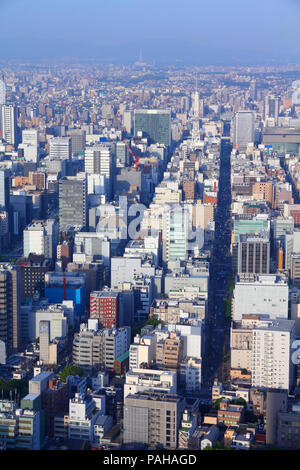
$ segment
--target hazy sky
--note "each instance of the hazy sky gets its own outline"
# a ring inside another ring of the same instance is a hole
[[[300,0],[104,0],[0,0],[0,59],[26,59],[46,60],[72,58],[101,59],[111,61],[128,62],[138,59],[140,47],[144,60],[160,62],[180,62],[206,64],[261,63],[265,61],[300,61]]]

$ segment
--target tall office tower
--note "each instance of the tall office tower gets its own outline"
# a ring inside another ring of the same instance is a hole
[[[86,131],[81,129],[71,129],[67,131],[67,136],[71,138],[71,151],[72,153],[76,153],[84,151],[86,140]]]
[[[10,204],[10,170],[6,169],[1,169],[0,172],[0,209],[8,211]]]
[[[87,179],[85,175],[80,178],[78,177],[66,177],[59,180],[59,231],[65,230],[69,226],[79,226],[87,228],[88,224],[87,190]]]
[[[189,111],[190,105],[190,97],[188,96],[183,96],[180,101],[180,107],[182,112],[184,113]]]
[[[235,114],[233,121],[233,143],[235,148],[242,151],[245,151],[249,143],[254,143],[254,113],[251,111],[240,111]]]
[[[250,98],[254,101],[257,99],[257,84],[256,80],[252,80],[250,84],[249,91]]]
[[[132,111],[128,110],[125,110],[123,114],[123,124],[125,128],[128,135],[131,135],[132,131]]]
[[[238,273],[248,273],[265,274],[269,274],[270,270],[270,244],[269,239],[266,233],[261,232],[261,235],[240,235],[238,246]]]
[[[107,145],[101,144],[99,145],[95,145],[91,147],[86,148],[85,153],[85,172],[89,174],[96,174],[105,176],[105,192],[109,200],[111,198],[112,194],[113,187],[114,169],[115,164],[114,157],[111,147]]]
[[[2,124],[1,126],[2,118],[2,106],[5,105],[6,101],[6,86],[3,78],[1,79],[0,80],[0,129],[2,132]]]
[[[119,327],[119,298],[120,296],[118,292],[106,291],[95,291],[90,293],[90,318],[97,319],[100,327],[104,328]]]
[[[291,389],[294,380],[293,373],[294,366],[291,359],[292,351],[292,344],[294,339],[295,327],[295,321],[277,318],[276,320],[268,320],[259,322],[252,330],[252,357],[251,380],[253,387],[275,388],[289,390]]]
[[[56,257],[56,249],[58,242],[58,226],[57,222],[53,219],[48,219],[45,221],[34,221],[24,230],[23,235],[24,256],[28,257],[30,253],[34,253],[38,255],[43,255],[47,258],[52,259]]]
[[[1,106],[6,104],[6,86],[3,77],[0,80],[0,109],[1,107]]]
[[[69,137],[55,137],[50,139],[49,144],[50,149],[49,154],[51,159],[58,159],[67,160],[71,159],[71,138]]]
[[[127,144],[124,142],[117,142],[116,145],[116,160],[120,162],[122,166],[126,166],[128,162],[128,155]]]
[[[49,355],[50,333],[50,321],[44,321],[44,320],[39,322],[39,342],[40,348],[39,359],[42,363],[47,364],[49,364]]]
[[[127,395],[124,400],[124,429],[123,440],[124,444],[131,444],[137,446],[150,446],[154,448],[158,445],[162,446],[163,448],[176,449],[177,445],[178,430],[181,422],[181,417],[184,410],[184,399],[177,395],[171,395],[163,393],[152,392],[141,392]]]
[[[1,120],[2,132],[2,136],[5,141],[10,144],[16,148],[18,142],[17,141],[17,108],[12,105],[2,105],[2,116]]]
[[[174,260],[183,260],[187,258],[188,250],[188,237],[189,215],[183,206],[178,206],[172,207],[170,204],[170,209],[165,214],[163,224],[163,260],[166,262]]]
[[[8,355],[19,350],[20,344],[20,272],[18,267],[7,264],[0,265],[0,295],[1,299],[0,308],[0,339],[6,343],[6,350]]]
[[[139,110],[134,110],[134,136],[137,137],[139,131],[143,132],[144,135],[150,139],[150,143],[156,143],[163,144],[167,147],[169,147],[171,143],[171,116],[170,111],[166,110],[144,109]]]
[[[271,118],[274,120],[274,125],[276,126],[278,125],[278,121],[280,102],[280,98],[278,97],[270,96],[266,96],[265,99],[264,116],[264,120],[266,121]]]
[[[38,161],[39,157],[39,137],[38,130],[36,129],[27,129],[22,131],[22,144],[18,147],[23,149],[24,153],[25,160],[30,160],[36,162]]]

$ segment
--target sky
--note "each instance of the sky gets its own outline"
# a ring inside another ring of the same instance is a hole
[[[0,0],[0,60],[45,61],[77,59],[84,60],[97,60],[115,63],[130,63],[139,59],[141,49],[143,61],[160,64],[235,65],[274,63],[300,62],[300,0],[121,0]]]

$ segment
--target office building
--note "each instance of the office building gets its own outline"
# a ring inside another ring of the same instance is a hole
[[[130,327],[102,329],[98,329],[97,325],[93,330],[89,322],[89,326],[82,324],[81,329],[79,333],[75,333],[73,343],[73,362],[79,366],[85,371],[90,373],[94,370],[99,370],[104,367],[110,370],[114,370],[114,362],[129,349],[130,341]]]
[[[294,338],[295,322],[292,320],[277,319],[269,321],[262,321],[255,325],[252,331],[252,357],[251,382],[253,387],[260,387],[290,390],[294,380],[293,373],[294,366],[291,359],[292,349],[292,345]]]
[[[18,267],[7,264],[2,264],[0,267],[0,296],[2,300],[0,307],[0,340],[4,341],[8,355],[19,350],[21,337],[20,332],[20,272]]]
[[[12,105],[2,105],[2,116],[1,120],[2,132],[2,136],[6,143],[9,144],[15,148],[17,147],[18,140],[17,131],[17,108]]]
[[[50,139],[49,144],[49,155],[50,159],[69,160],[71,159],[71,138],[69,137],[54,137]]]
[[[134,110],[134,136],[137,137],[139,132],[140,132],[149,139],[150,143],[155,143],[164,144],[168,148],[171,143],[171,120],[170,111],[165,110],[145,109],[139,110]]]
[[[177,395],[148,392],[137,392],[139,393],[127,395],[124,401],[124,420],[123,443],[129,445],[154,448],[176,449],[178,444],[178,432],[181,422],[181,418],[185,405],[184,399]]]
[[[41,446],[40,438],[41,416],[41,412],[29,409],[18,409],[15,402],[4,400],[0,400],[0,421],[1,435],[5,437],[6,448],[9,450],[40,450]]]
[[[39,358],[40,362],[44,364],[48,364],[50,363],[49,359],[50,357],[49,353],[50,335],[50,322],[48,321],[44,321],[44,320],[39,322],[39,341],[40,347]]]
[[[86,177],[79,178],[75,177],[66,177],[59,180],[59,227],[60,231],[65,230],[70,226],[88,227],[87,186],[87,181]]]
[[[23,233],[23,243],[24,249],[23,251],[24,257],[28,257],[31,252],[38,255],[44,255],[45,258],[52,259],[56,259],[56,249],[58,242],[58,223],[53,219],[48,219],[44,221],[40,221],[36,220],[32,222],[29,226],[27,226]]]
[[[175,372],[171,371],[167,371],[152,369],[146,369],[134,368],[129,370],[126,374],[126,381],[124,385],[124,399],[128,395],[138,393],[136,392],[150,391],[154,393],[159,392],[171,394],[173,395],[177,393],[177,376]]]
[[[234,321],[242,320],[242,315],[249,314],[258,314],[269,315],[270,319],[281,318],[288,318],[288,294],[289,290],[286,276],[271,274],[267,275],[245,274],[238,274],[236,280],[232,303],[232,317]]]
[[[104,328],[119,327],[119,308],[120,296],[118,292],[105,290],[103,291],[95,291],[91,292],[90,297],[90,319],[97,319],[100,327]]]
[[[269,274],[270,270],[270,244],[269,240],[268,235],[261,232],[261,235],[240,235],[238,246],[238,273],[248,273],[265,274]]]
[[[235,148],[241,151],[246,150],[248,144],[254,142],[254,113],[250,111],[240,111],[235,114],[233,121],[233,144]]]
[[[99,144],[91,147],[86,147],[85,152],[85,172],[88,174],[96,174],[105,176],[105,192],[109,200],[112,196],[113,186],[113,182],[115,171],[115,157],[111,145]]]

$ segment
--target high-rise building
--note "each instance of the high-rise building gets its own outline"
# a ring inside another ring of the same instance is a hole
[[[69,137],[55,137],[50,139],[49,144],[50,152],[49,150],[50,159],[55,159],[70,160],[71,158],[71,138]]]
[[[0,339],[6,343],[6,350],[8,354],[19,350],[21,337],[20,332],[20,273],[18,267],[7,264],[0,265],[0,296],[2,300],[0,306]]]
[[[75,226],[88,227],[87,191],[87,180],[85,174],[83,178],[75,177],[66,177],[59,180],[59,226],[60,232],[70,226]]]
[[[277,126],[278,124],[278,120],[280,103],[280,99],[279,97],[269,96],[265,96],[264,120],[267,121],[271,118],[274,120],[274,125]]]
[[[1,210],[5,210],[8,211],[10,203],[10,170],[6,169],[1,169],[0,172],[0,206]]]
[[[67,131],[67,136],[71,138],[71,150],[72,154],[84,151],[86,139],[86,131],[81,129],[71,129]]]
[[[153,447],[160,446],[164,448],[176,449],[178,440],[178,432],[181,422],[181,417],[184,410],[184,399],[178,395],[171,395],[163,393],[143,392],[139,392],[134,394],[129,394],[124,400],[124,429],[123,440],[124,444],[139,446],[149,446]]]
[[[17,108],[12,105],[2,105],[2,116],[1,120],[2,132],[2,136],[5,141],[16,148],[18,143],[17,132]]]
[[[256,80],[252,80],[250,84],[249,91],[250,98],[255,101],[257,98],[257,84]]]
[[[0,109],[1,107],[1,106],[6,104],[6,87],[4,79],[0,79]],[[0,118],[0,122],[1,124],[1,120]]]
[[[156,143],[163,144],[167,147],[169,147],[171,143],[171,118],[170,111],[166,110],[144,109],[139,110],[134,110],[134,136],[137,138],[138,132],[142,132],[145,136],[149,138],[150,143]]]
[[[240,239],[238,245],[238,273],[246,273],[269,274],[270,270],[270,244],[269,239],[266,233],[264,235],[261,231],[261,235],[245,235],[247,234],[240,235]]]
[[[45,364],[49,364],[49,355],[50,333],[50,321],[46,321],[44,320],[39,322],[39,343],[40,347],[39,358],[40,361]]]
[[[45,221],[34,221],[28,226],[26,228],[23,233],[24,253],[24,257],[28,257],[30,253],[34,253],[38,255],[43,255],[47,258],[52,259],[56,257],[56,247],[58,243],[58,223],[53,219],[48,219]]]
[[[105,176],[105,192],[110,200],[112,194],[114,173],[115,161],[111,146],[102,144],[101,144],[90,147],[87,147],[85,151],[85,172],[89,174],[96,174]]]
[[[22,144],[19,145],[19,149],[23,149],[24,157],[26,161],[29,161],[38,162],[39,156],[39,137],[38,130],[36,129],[26,129],[22,131]]]
[[[114,370],[114,362],[123,354],[128,351],[130,343],[130,327],[101,329],[96,325],[94,329],[91,329],[90,323],[97,320],[89,320],[89,326],[82,324],[79,333],[75,333],[73,343],[73,362],[89,373],[94,369],[99,369],[104,366],[106,368],[110,370]]]
[[[251,111],[240,111],[235,114],[233,121],[233,144],[235,148],[242,151],[246,150],[248,144],[254,142],[254,113]]]
[[[188,237],[189,215],[183,206],[177,206],[171,207],[165,214],[163,230],[163,257],[164,261],[183,260],[187,258],[188,250]]]
[[[295,321],[276,318],[276,320],[262,321],[255,325],[252,331],[252,360],[251,379],[253,387],[277,388],[280,389],[290,390],[294,380],[293,373],[294,366],[291,359],[292,351],[292,344],[294,339],[295,325]]]
[[[104,328],[119,327],[119,293],[106,290],[102,291],[97,291],[91,292],[90,297],[90,318],[98,319],[99,325]]]

